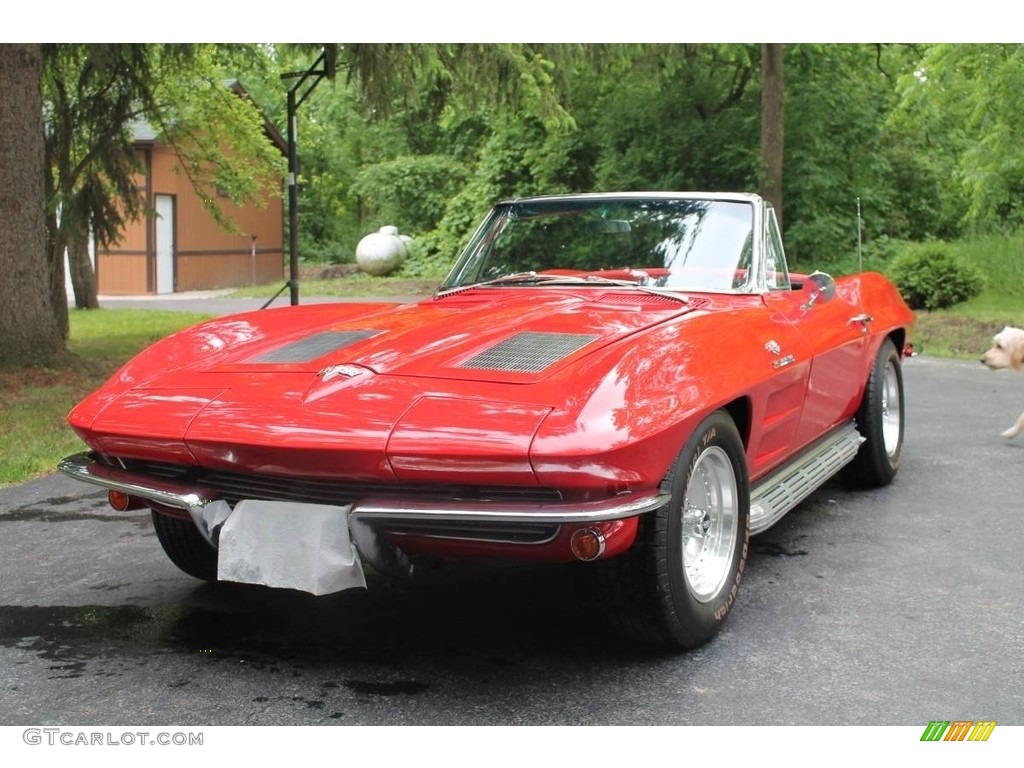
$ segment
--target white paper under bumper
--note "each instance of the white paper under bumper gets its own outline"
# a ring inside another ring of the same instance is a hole
[[[366,587],[366,581],[358,553],[350,540],[348,524],[349,507],[287,502],[244,500],[238,503],[219,529],[218,580],[229,581],[300,590],[316,595],[328,594],[351,588]]]

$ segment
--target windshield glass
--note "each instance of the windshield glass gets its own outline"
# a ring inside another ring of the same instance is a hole
[[[536,282],[557,283],[557,276],[578,282],[589,280],[596,284],[605,278],[672,290],[734,291],[746,287],[752,251],[754,210],[749,202],[699,199],[634,197],[630,198],[584,197],[524,200],[497,205],[474,236],[441,289],[494,281],[500,284],[527,284],[530,272],[545,276]],[[517,280],[501,280],[515,274]]]

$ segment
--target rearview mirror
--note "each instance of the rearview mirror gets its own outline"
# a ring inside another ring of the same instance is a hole
[[[602,235],[609,234],[613,235],[630,233],[631,229],[630,222],[623,220],[601,219],[587,222],[587,232],[591,235]]]

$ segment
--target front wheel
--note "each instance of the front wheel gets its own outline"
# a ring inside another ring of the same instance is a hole
[[[217,551],[199,532],[192,521],[176,518],[153,511],[152,515],[153,525],[159,541],[169,559],[183,572],[198,579],[209,581],[216,581],[218,556]]]
[[[749,484],[743,444],[732,418],[722,410],[707,416],[686,443],[662,485],[672,498],[664,507],[641,518],[636,542],[628,552],[598,564],[611,622],[625,635],[640,641],[692,649],[712,639],[733,607],[746,562],[749,538]]]

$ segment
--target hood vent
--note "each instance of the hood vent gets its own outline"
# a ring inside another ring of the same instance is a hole
[[[378,330],[353,330],[349,331],[331,331],[314,334],[301,340],[270,351],[251,359],[252,363],[302,363],[311,361],[329,353],[382,333]]]
[[[682,294],[676,296],[633,291],[635,292],[614,292],[605,293],[595,298],[592,303],[601,306],[628,307],[636,307],[640,309],[670,309],[678,311],[693,311],[702,308],[711,303],[709,299]],[[679,301],[685,297],[685,301]]]
[[[538,372],[578,350],[598,337],[597,335],[535,332],[523,332],[509,338],[462,363],[459,367],[469,369],[482,369],[523,372]]]

